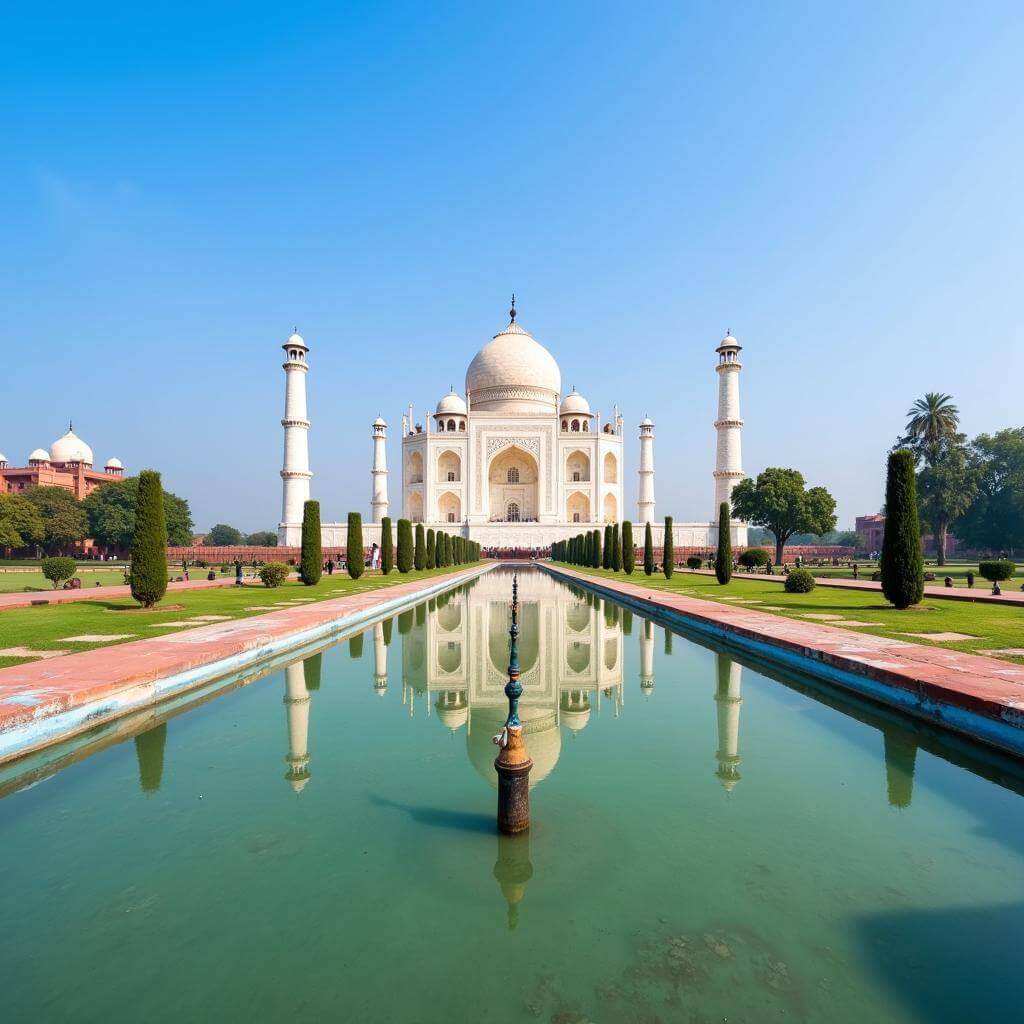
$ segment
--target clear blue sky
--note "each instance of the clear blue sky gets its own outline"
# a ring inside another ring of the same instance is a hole
[[[0,448],[16,463],[63,432],[69,416],[98,456],[163,470],[167,487],[191,499],[198,529],[223,520],[247,529],[274,528],[280,515],[282,341],[296,323],[310,344],[313,489],[330,520],[369,506],[370,421],[381,412],[391,425],[392,501],[398,504],[397,439],[403,405],[431,406],[505,320],[510,291],[517,292],[521,323],[557,356],[564,378],[604,411],[619,401],[630,433],[627,508],[635,511],[636,423],[647,412],[656,420],[657,514],[706,519],[712,502],[714,347],[727,326],[744,344],[745,469],[793,465],[838,496],[841,525],[880,505],[884,457],[912,400],[927,389],[952,392],[969,434],[1023,423],[1021,301],[1024,264],[1024,6],[1007,4],[258,4],[22,6],[6,10],[0,42],[2,393]]]

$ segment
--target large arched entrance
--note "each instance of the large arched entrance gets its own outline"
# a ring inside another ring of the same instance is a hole
[[[510,446],[495,455],[488,468],[488,515],[491,522],[515,521],[528,522],[537,521],[539,508],[538,482],[539,476],[538,466],[534,457],[517,446]]]

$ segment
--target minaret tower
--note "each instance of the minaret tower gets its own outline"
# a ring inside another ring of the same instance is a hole
[[[729,331],[717,348],[719,360],[716,370],[719,375],[718,410],[715,426],[717,433],[716,467],[714,472],[715,484],[715,503],[711,522],[718,523],[720,504],[730,501],[732,490],[745,475],[742,469],[741,446],[741,434],[743,423],[740,413],[739,386],[739,375],[742,365],[738,360],[741,347]]]
[[[285,777],[295,792],[299,794],[309,780],[308,732],[310,704],[311,699],[306,687],[303,661],[297,661],[285,668],[286,692],[284,702],[286,709],[289,739],[289,752],[286,760],[288,767]]]
[[[310,498],[310,482],[312,475],[309,468],[308,435],[310,425],[307,413],[306,384],[308,347],[296,330],[283,345],[287,357],[282,366],[286,374],[286,392],[285,415],[281,422],[284,429],[284,457],[281,475],[283,482],[282,518],[278,531],[279,545],[297,547],[301,542],[301,531],[304,503]]]
[[[378,622],[374,628],[374,656],[375,660],[374,689],[378,696],[383,696],[387,690],[388,678],[387,655],[387,647],[385,639],[383,622]]]
[[[742,665],[719,651],[716,655],[717,681],[715,699],[717,707],[718,739],[718,749],[716,755],[718,766],[716,774],[725,790],[730,793],[740,778],[739,766],[740,758],[738,754],[740,706],[742,702],[741,691]]]
[[[641,690],[645,697],[649,698],[654,689],[654,625],[651,619],[644,619],[640,637],[640,682]]]
[[[655,512],[654,481],[654,458],[653,454],[654,424],[646,415],[640,425],[640,460],[639,477],[638,520],[640,524],[653,523]]]
[[[379,416],[373,423],[373,454],[371,511],[373,524],[380,524],[388,514],[389,503],[387,485],[386,440],[386,422]]]

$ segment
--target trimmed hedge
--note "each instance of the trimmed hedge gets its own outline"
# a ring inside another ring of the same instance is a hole
[[[411,521],[403,518],[398,520],[397,539],[397,556],[396,563],[399,572],[405,574],[412,570],[413,562],[413,534]]]
[[[346,552],[347,571],[351,579],[358,579],[364,574],[364,551],[361,514],[357,512],[348,513],[347,529]],[[319,529],[319,513],[316,520]]]
[[[666,578],[671,578],[674,571],[674,552],[673,519],[671,516],[666,516],[664,522],[663,553],[663,571]]]
[[[166,593],[168,580],[166,555],[167,543],[167,533],[160,473],[150,470],[144,470],[139,474],[135,516],[135,527],[131,549],[130,582],[132,597],[145,607],[153,607]]]
[[[622,563],[623,571],[627,574],[632,574],[635,567],[635,548],[633,540],[632,525],[631,521],[623,521],[622,528]]]
[[[44,577],[52,583],[55,590],[59,588],[61,584],[75,576],[77,569],[77,564],[74,558],[62,556],[43,557],[41,564],[41,570]]]
[[[393,532],[392,525],[392,521],[390,517],[383,517],[381,525],[382,530],[381,543],[381,562],[382,572],[385,576],[394,569],[395,558]]]
[[[730,505],[726,502],[722,502],[719,511],[718,534],[718,547],[715,560],[715,572],[717,581],[721,585],[727,585],[731,579],[733,564],[730,523]]]
[[[435,532],[432,528],[427,530],[426,535],[426,569],[434,569],[436,566],[436,537]]]
[[[738,559],[739,563],[746,568],[751,569],[767,565],[770,557],[768,552],[762,548],[749,548],[741,553]]]
[[[703,559],[699,556],[691,555],[686,560],[686,564],[689,569],[694,570],[701,568]]]
[[[258,576],[266,588],[275,588],[283,584],[290,572],[290,567],[284,563],[276,562],[269,562],[260,567],[258,571]]]
[[[301,538],[300,578],[304,585],[313,586],[321,580],[323,566],[320,509],[319,502],[314,500],[304,502]],[[347,544],[351,549],[351,532]],[[351,531],[351,515],[349,515],[349,530]],[[350,566],[352,559],[348,559]]]
[[[888,457],[886,491],[886,518],[880,563],[882,589],[885,596],[897,609],[905,609],[920,602],[923,596],[923,560],[920,535],[920,522],[916,486],[916,468],[914,456],[908,449],[893,451]]]
[[[982,577],[991,582],[1004,581],[1013,577],[1017,567],[1015,563],[1009,560],[986,560],[979,562],[979,573]]]
[[[816,586],[816,581],[814,575],[807,569],[800,568],[792,570],[786,577],[784,586],[787,593],[810,593]]]
[[[417,523],[415,529],[414,556],[414,567],[418,572],[426,568],[426,540],[424,527],[422,523]]]

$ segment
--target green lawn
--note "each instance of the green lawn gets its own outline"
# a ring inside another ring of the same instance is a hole
[[[787,594],[780,579],[779,583],[735,576],[727,586],[719,586],[714,576],[678,570],[669,581],[660,573],[647,578],[640,567],[631,575],[602,570],[567,567],[599,577],[608,577],[657,590],[666,590],[700,598],[748,607],[758,611],[795,618],[811,615],[836,615],[863,625],[848,625],[842,621],[803,619],[810,622],[817,621],[868,634],[970,652],[1008,648],[1024,648],[1024,607],[927,598],[916,608],[900,611],[887,604],[880,592],[818,587],[809,594]],[[965,633],[970,639],[941,642],[903,633],[933,633]],[[999,656],[1023,664],[1024,657]],[[751,603],[728,600],[737,597]]]
[[[949,562],[945,567],[936,566],[933,562],[925,566],[925,571],[935,574],[936,580],[927,582],[934,585],[942,585],[945,576],[949,576],[953,579],[954,587],[967,587],[966,575],[969,570],[974,572],[976,577],[974,589],[990,590],[992,585],[978,574],[978,563],[974,561]],[[853,571],[847,564],[838,567],[805,565],[816,577],[824,579],[853,579]],[[872,573],[878,569],[878,562],[858,561],[859,570],[858,578],[862,580],[870,580]],[[1020,565],[1013,579],[1001,585],[1017,589],[1024,581],[1024,565]]]
[[[256,606],[282,605],[297,598],[327,599],[431,577],[471,567],[463,566],[401,574],[393,571],[387,578],[378,571],[368,571],[356,582],[345,574],[325,575],[315,587],[306,587],[294,579],[279,588],[269,589],[256,582],[237,589],[232,586],[191,591],[169,592],[161,604],[181,606],[176,610],[141,611],[130,597],[107,600],[84,600],[65,604],[0,610],[0,649],[23,646],[35,650],[82,651],[183,630],[190,627],[160,625],[189,620],[196,616],[217,615],[234,619],[264,614],[265,610]],[[65,638],[84,634],[127,635],[123,639],[98,642],[67,642]],[[0,656],[0,668],[32,660],[28,658]],[[197,627],[209,623],[193,622]]]

